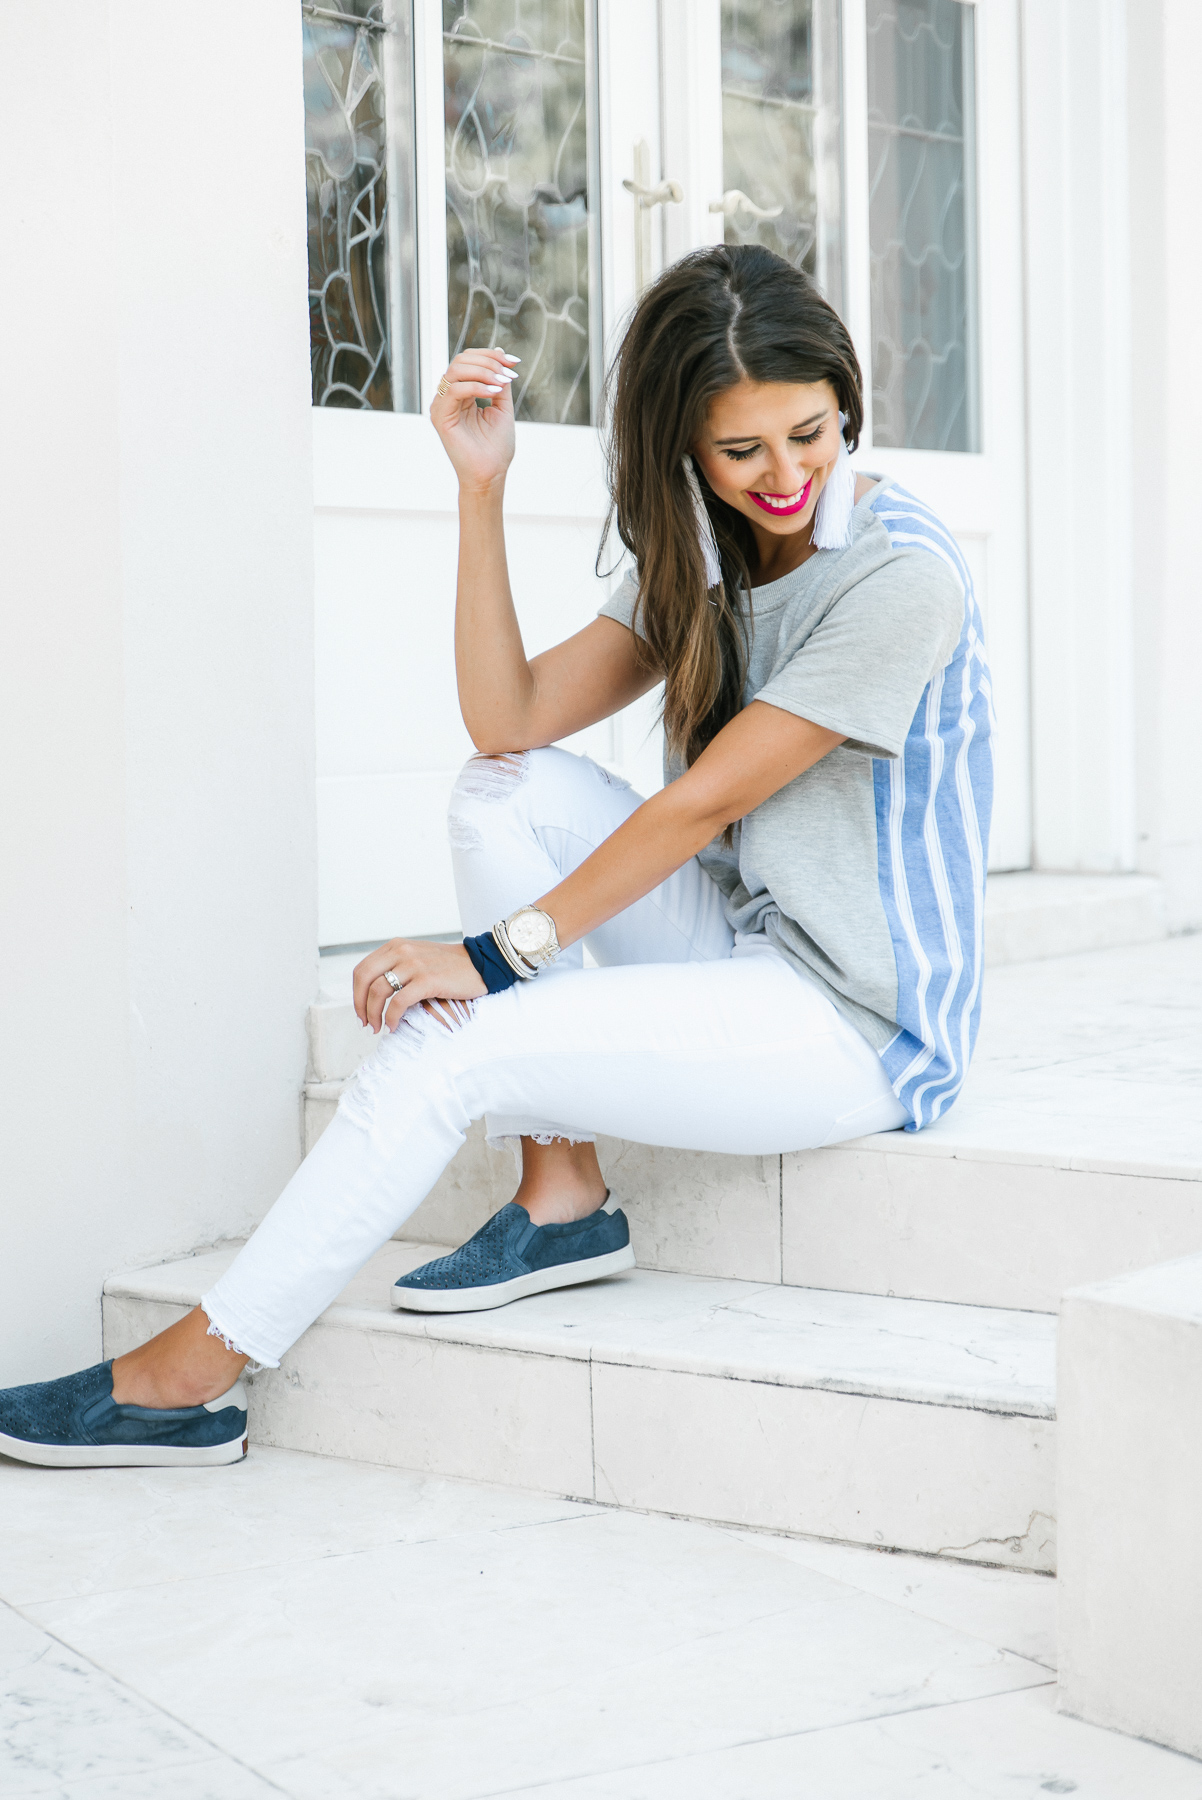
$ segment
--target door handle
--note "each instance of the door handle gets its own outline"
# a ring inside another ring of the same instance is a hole
[[[624,179],[622,183],[623,188],[634,195],[639,206],[645,208],[664,203],[682,203],[684,196],[681,184],[671,180],[662,181],[657,187],[650,189],[633,180]]]
[[[663,180],[655,187],[648,186],[650,157],[647,141],[641,140],[633,149],[633,179],[623,179],[622,186],[635,200],[634,239],[635,261],[635,289],[636,299],[643,291],[649,278],[651,261],[650,211],[656,205],[681,203],[684,198],[683,188],[675,181]]]
[[[711,202],[708,209],[711,214],[722,214],[729,219],[733,219],[741,210],[747,213],[751,219],[758,221],[767,221],[779,217],[783,211],[783,206],[767,209],[761,208],[740,190],[732,189],[725,192],[720,199]]]

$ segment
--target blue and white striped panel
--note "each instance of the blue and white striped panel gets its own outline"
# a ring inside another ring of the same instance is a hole
[[[930,509],[903,490],[891,487],[873,504],[895,547],[915,547],[938,557],[955,573],[964,596],[964,624],[953,657],[929,684],[916,711],[901,758],[873,760],[880,890],[894,947],[898,978],[898,1033],[881,1054],[894,1089],[918,1130],[935,1120],[955,1100],[967,1071],[979,1024],[983,968],[985,871],[993,786],[993,705],[980,616],[968,567],[955,540]]]

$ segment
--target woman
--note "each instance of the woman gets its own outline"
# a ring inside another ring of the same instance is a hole
[[[199,1308],[140,1349],[77,1375],[0,1394],[0,1450],[38,1463],[226,1462],[245,1454],[245,1393],[236,1380],[250,1359],[271,1367],[419,1203],[482,1113],[492,1139],[522,1139],[518,1194],[464,1247],[398,1282],[393,1302],[420,1310],[474,1310],[632,1266],[629,1232],[598,1168],[593,1133],[726,1153],[771,1154],[932,1121],[956,1098],[979,1020],[985,857],[991,789],[989,684],[970,578],[953,538],[925,507],[885,479],[851,472],[862,416],[860,373],[848,333],[805,276],[760,247],[712,248],[678,262],[639,301],[611,383],[610,471],[616,528],[638,565],[593,623],[549,652],[526,659],[506,573],[501,497],[514,446],[511,357],[499,349],[464,351],[442,380],[430,415],[460,480],[456,654],[462,714],[478,751],[456,785],[449,820],[465,944],[393,941],[366,957],[353,976],[358,1018],[389,1036],[267,1218]],[[663,679],[667,786],[646,802],[591,761],[547,746],[625,707]],[[586,941],[599,968],[582,969]]]

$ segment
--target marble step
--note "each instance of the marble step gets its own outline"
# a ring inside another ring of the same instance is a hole
[[[1134,874],[1092,875],[1023,871],[989,877],[986,906],[986,964],[992,968],[1156,941],[1166,936],[1163,884],[1154,877]]]
[[[288,1354],[280,1368],[252,1379],[250,1435],[256,1442],[522,1487],[625,1507],[1040,1571],[1054,1568],[1055,1321],[1042,1315],[635,1270],[627,1276],[532,1298],[492,1312],[446,1317],[399,1314],[388,1305],[391,1282],[441,1248],[394,1241],[386,1245]],[[120,1354],[183,1314],[229,1262],[237,1247],[109,1279],[103,1301],[105,1355]]]
[[[822,1150],[770,1157],[727,1157],[602,1139],[601,1164],[628,1213],[641,1266],[708,1276],[1052,1312],[1063,1291],[1202,1249],[1202,935],[999,968],[990,975],[979,1045],[963,1096],[944,1119],[920,1134],[889,1133]],[[400,1235],[408,1239],[461,1242],[514,1193],[514,1168],[508,1153],[488,1150],[479,1127]],[[310,1010],[311,1079],[306,1094],[307,1141],[311,1144],[331,1117],[346,1075],[373,1047],[345,1001],[331,997]]]

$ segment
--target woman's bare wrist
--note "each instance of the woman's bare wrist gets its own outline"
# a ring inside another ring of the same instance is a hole
[[[502,506],[505,486],[505,474],[503,473],[487,483],[479,486],[460,483],[458,500],[460,514],[487,513]]]

